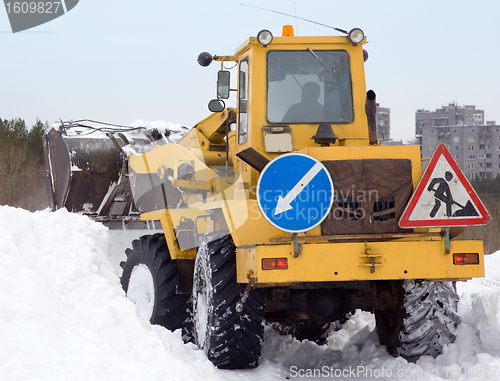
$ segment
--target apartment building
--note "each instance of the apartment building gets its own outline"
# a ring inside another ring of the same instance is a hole
[[[427,127],[463,126],[473,126],[484,125],[484,110],[477,110],[475,105],[469,105],[462,107],[453,103],[431,112],[423,109],[417,110],[415,118],[415,135],[419,143],[422,135],[422,128]]]
[[[377,103],[376,120],[377,135],[378,139],[382,142],[391,141],[390,134],[390,109],[382,107]]]
[[[474,124],[475,120],[479,123],[480,118],[474,119],[473,116],[471,125],[452,125],[418,126],[420,133],[419,139],[421,143],[422,158],[430,158],[438,144],[442,143],[446,144],[452,155],[466,176],[470,179],[477,177],[482,178],[489,177],[493,178],[500,174],[500,126],[493,122],[488,122],[479,124]]]

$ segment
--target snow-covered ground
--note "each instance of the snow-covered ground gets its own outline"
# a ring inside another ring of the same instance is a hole
[[[422,358],[415,364],[390,356],[377,341],[372,314],[358,312],[340,330],[331,334],[326,345],[320,346],[310,342],[299,342],[289,336],[283,336],[267,328],[262,359],[258,368],[244,371],[217,370],[196,346],[182,343],[180,332],[171,332],[141,321],[133,304],[127,300],[121,288],[115,265],[110,262],[111,242],[107,229],[85,217],[60,210],[54,213],[43,211],[35,213],[0,205],[0,380],[72,380],[145,380],[198,380],[209,381],[224,380],[263,381],[311,379],[338,380],[447,380],[500,379],[500,251],[486,258],[487,277],[459,284],[461,324],[456,342],[446,348],[438,359]]]

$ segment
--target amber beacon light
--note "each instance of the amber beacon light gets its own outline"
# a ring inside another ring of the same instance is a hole
[[[294,32],[293,27],[292,25],[285,25],[283,26],[282,35],[284,37],[292,37],[294,36]]]

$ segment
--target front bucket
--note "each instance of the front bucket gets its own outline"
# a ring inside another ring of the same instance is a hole
[[[111,139],[94,138],[75,136],[67,136],[63,137],[55,129],[51,129],[44,137],[44,143],[47,174],[45,178],[50,210],[56,210],[63,207],[72,212],[83,212],[91,214],[100,212],[110,188],[119,182],[121,165],[123,160],[120,156],[120,152]],[[131,198],[124,202],[130,206]]]
[[[134,204],[128,170],[128,157],[130,152],[142,154],[158,145],[168,144],[169,130],[161,131],[155,128],[118,126],[87,120],[64,122],[57,128],[52,128],[43,138],[46,165],[45,182],[49,206],[52,211],[65,207],[69,211],[83,213],[113,229],[125,226],[132,227],[145,224],[140,219],[140,213]]]
[[[46,168],[45,173],[45,185],[48,198],[49,210],[54,211],[63,207],[68,194],[71,177],[71,164],[68,150],[60,134],[52,128],[47,134],[43,136],[43,143]]]

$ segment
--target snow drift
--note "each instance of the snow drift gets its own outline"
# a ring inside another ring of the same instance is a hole
[[[54,213],[43,212],[33,213],[8,207],[0,207],[0,339],[0,380],[163,380],[167,379],[204,380],[216,371],[201,352],[194,350],[192,346],[183,344],[180,335],[140,321],[134,307],[126,298],[107,257],[110,244],[107,229],[85,217],[60,210]]]
[[[116,273],[117,264],[110,263],[111,243],[107,229],[85,217],[62,210],[52,213],[45,211],[33,213],[0,205],[0,380],[247,380],[310,379],[369,380],[376,379],[417,380],[500,379],[500,251],[486,258],[487,278],[458,283],[458,290],[461,295],[460,312],[463,321],[455,343],[446,347],[443,354],[436,359],[425,357],[413,364],[399,358],[392,358],[378,342],[372,315],[358,311],[339,331],[330,333],[327,345],[319,346],[309,341],[301,342],[267,328],[262,358],[258,369],[241,371],[224,371],[216,369],[196,346],[182,343],[180,332],[171,332],[140,320],[135,307],[125,296]]]

